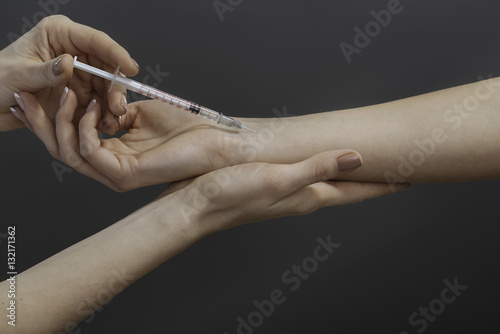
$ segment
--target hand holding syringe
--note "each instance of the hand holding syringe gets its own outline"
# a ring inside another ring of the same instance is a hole
[[[218,112],[214,111],[210,109],[159,90],[153,87],[146,85],[125,77],[118,75],[119,67],[117,69],[114,74],[109,73],[78,61],[76,56],[74,59],[74,68],[90,73],[105,79],[111,81],[110,91],[114,84],[116,84],[147,97],[155,99],[173,105],[197,115],[204,117],[219,124],[219,123],[229,127],[235,127],[239,129],[245,129],[256,132],[255,130],[245,127],[239,122]]]

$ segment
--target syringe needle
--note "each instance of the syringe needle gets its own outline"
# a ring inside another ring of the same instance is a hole
[[[250,131],[255,132],[257,131],[244,126],[240,123],[229,117],[225,116],[221,113],[212,110],[189,101],[185,100],[152,87],[138,82],[126,77],[119,76],[119,66],[114,74],[109,73],[78,61],[76,56],[74,59],[74,68],[82,70],[105,79],[111,81],[111,88],[115,83],[127,89],[150,98],[174,105],[181,109],[188,111],[196,115],[201,116],[219,124],[219,123],[229,127],[243,128]]]
[[[254,132],[256,132],[256,130],[254,130],[243,125],[241,125],[241,127],[247,130]]]

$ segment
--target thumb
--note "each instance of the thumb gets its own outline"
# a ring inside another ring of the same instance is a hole
[[[345,149],[343,150],[339,150],[323,152],[315,155],[310,158],[300,162],[290,165],[286,179],[289,180],[289,185],[293,191],[318,182],[336,179],[341,176],[354,170],[362,166],[362,159],[360,154],[354,151]]]
[[[65,85],[69,81],[73,74],[73,59],[70,55],[66,54],[46,62],[35,65],[30,71],[28,71],[29,78],[34,88],[41,89],[47,87],[55,87]]]

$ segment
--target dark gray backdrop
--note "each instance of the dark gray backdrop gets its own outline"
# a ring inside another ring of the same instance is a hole
[[[500,198],[499,181],[460,184],[420,184],[405,192],[359,204],[325,209],[309,216],[280,219],[246,226],[210,236],[155,270],[109,303],[88,322],[81,325],[73,333],[236,333],[238,316],[246,318],[256,309],[252,302],[267,299],[274,288],[285,291],[287,299],[254,333],[314,333],[417,332],[407,318],[440,296],[446,278],[469,287],[424,329],[426,333],[486,332],[486,328],[500,330],[498,322],[498,238],[499,230],[497,208]],[[235,116],[273,117],[272,108],[286,108],[295,115],[380,103],[475,81],[479,75],[499,74],[500,49],[498,40],[500,3],[489,0],[461,1],[402,0],[404,10],[348,65],[338,45],[344,41],[352,44],[355,26],[362,27],[371,20],[370,11],[386,8],[388,1],[371,0],[357,1],[233,1],[233,12],[226,12],[222,22],[210,1],[70,1],[54,9],[74,20],[105,31],[126,48],[143,67],[138,80],[144,79],[148,67],[171,73],[158,85],[165,90]],[[6,233],[6,225],[15,224],[18,229],[18,265],[24,270],[57,252],[97,232],[151,201],[162,190],[161,186],[119,194],[75,172],[64,174],[60,183],[51,165],[54,161],[33,134],[24,130],[0,134],[2,184],[0,194],[2,217],[0,233]],[[317,238],[330,236],[342,246],[292,293],[280,278],[283,272],[312,254]],[[0,46],[8,45],[8,32],[19,34],[26,20],[31,22],[44,9],[37,1],[3,1],[0,23]]]

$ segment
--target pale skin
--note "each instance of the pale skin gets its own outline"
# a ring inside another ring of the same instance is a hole
[[[80,137],[76,138],[76,129],[73,124],[72,94],[70,90],[58,113],[57,128],[44,116],[44,111],[30,95],[23,95],[28,107],[25,112],[19,111],[32,131],[41,137],[54,154],[77,155],[83,150],[85,156],[75,167],[88,166],[87,174],[131,171],[141,181],[127,185],[132,189],[139,183],[149,184],[184,177],[226,164],[266,159],[286,163],[332,147],[351,145],[363,152],[365,164],[354,172],[326,176],[319,179],[359,179],[385,181],[384,171],[398,169],[400,155],[408,159],[416,148],[423,150],[415,141],[422,143],[429,139],[433,140],[435,148],[407,179],[422,181],[460,181],[498,178],[499,169],[498,150],[494,145],[498,138],[498,126],[497,99],[493,93],[487,98],[479,99],[476,109],[453,106],[467,103],[471,96],[475,96],[482,84],[476,83],[377,106],[290,118],[285,120],[271,119],[241,119],[246,125],[260,130],[256,133],[227,131],[157,102],[134,103],[124,118],[123,129],[130,129],[129,133],[119,139],[99,141],[96,127],[100,117],[100,105],[94,105],[81,120],[79,127]],[[282,194],[278,189],[285,187],[294,191],[292,196],[284,194],[292,213],[306,213],[322,205],[332,181],[295,190],[293,178],[281,169],[271,171],[278,165],[245,164],[242,168],[252,168],[248,178],[240,179],[230,185],[243,181],[236,189],[246,189],[239,195],[267,206],[263,194]],[[245,210],[238,206],[232,210],[227,207],[238,196],[228,191],[227,196],[208,203],[220,207],[215,219],[198,216],[213,231],[231,226],[258,211],[254,205]],[[171,198],[176,211],[170,224],[179,221],[178,212],[193,212],[181,208],[195,205],[187,190],[178,197]],[[60,309],[79,310],[75,300],[94,296],[106,288],[101,285],[69,300]],[[172,231],[172,235],[183,241],[184,245],[173,244],[174,249],[154,263],[160,263],[197,239]],[[363,193],[384,183],[357,183],[336,181],[336,186],[364,187]],[[240,166],[226,168],[201,177],[189,185],[201,187],[210,175],[216,175]],[[84,318],[73,312],[62,320],[56,319],[58,324]],[[306,163],[305,171],[324,171],[326,167],[313,166]],[[152,176],[142,176],[140,167],[145,164],[149,166]],[[108,272],[105,285],[117,279]],[[274,131],[273,136],[263,137],[266,128]],[[202,163],[187,165],[196,156]],[[191,181],[174,184],[173,191]],[[138,269],[137,277],[143,275],[147,270]],[[114,179],[113,185],[119,184],[123,179]],[[172,173],[161,175],[162,168]],[[155,230],[155,239],[162,234]],[[173,127],[177,120],[182,126]],[[189,201],[179,203],[179,198]],[[316,172],[312,180],[318,180]],[[252,217],[258,221],[263,217]]]
[[[104,107],[104,116],[100,123],[100,131],[113,134],[119,126],[119,116],[125,114],[128,107],[125,96],[126,90],[116,85],[108,95],[106,83],[85,73],[73,72],[73,61],[71,56],[78,56],[80,60],[105,70],[112,71],[119,65],[123,73],[132,76],[138,74],[139,68],[136,61],[132,59],[127,51],[103,32],[78,24],[63,16],[58,15],[45,18],[39,24],[8,47],[0,51],[0,115],[0,131],[8,131],[26,126],[8,109],[18,104],[13,94],[25,91],[34,94],[47,111],[48,117],[52,118],[57,110],[59,100],[65,86],[72,88],[78,97],[77,114],[83,114],[87,106],[92,99],[97,99]]]
[[[118,139],[98,140],[98,126],[101,106],[97,105],[82,120],[79,126],[80,137],[76,138],[77,129],[73,126],[74,102],[70,94],[60,109],[56,129],[34,97],[29,94],[21,94],[27,107],[19,112],[32,130],[46,145],[52,155],[85,174],[106,184],[116,190],[121,191],[193,177],[221,167],[251,162],[294,163],[323,151],[350,147],[360,152],[364,160],[364,167],[345,177],[349,180],[376,182],[450,182],[495,179],[500,177],[500,146],[496,145],[500,138],[500,78],[496,78],[383,104],[296,117],[239,120],[257,132],[231,130],[216,126],[209,122],[169,105],[154,101],[136,103],[129,105],[129,112],[122,118],[121,130],[129,132]],[[85,160],[71,159],[81,152]]]
[[[500,178],[500,84],[500,77],[486,81],[473,83],[392,102],[359,108],[294,117],[290,119],[283,131],[277,132],[273,141],[262,150],[258,151],[253,160],[283,163],[292,162],[328,149],[347,147],[355,149],[363,156],[364,166],[345,178],[349,180],[379,182],[387,182],[387,170],[400,177],[392,182],[452,182],[496,179]],[[271,128],[272,119],[243,120],[249,126],[256,129]],[[414,172],[400,174],[398,170],[402,162],[401,156],[413,166]],[[246,132],[241,134],[245,143],[259,143],[258,135]]]
[[[165,261],[208,234],[247,223],[293,214],[297,215],[310,213],[322,207],[352,203],[393,192],[391,187],[384,183],[367,183],[332,181],[348,173],[339,171],[338,161],[343,156],[354,153],[348,150],[338,150],[319,154],[299,163],[286,165],[259,163],[240,165],[218,170],[195,179],[171,184],[161,198],[126,218],[42,262],[17,276],[16,284],[18,288],[16,306],[19,311],[15,327],[10,326],[5,319],[0,322],[0,332],[5,333],[45,333],[67,331],[90,315],[118,293]],[[215,197],[193,196],[204,192],[204,185],[210,183],[218,184],[221,190]],[[0,284],[0,300],[4,311],[9,301],[7,297],[9,283],[5,281]],[[396,190],[407,188],[407,184],[397,184]],[[226,180],[223,184],[216,180]]]
[[[169,180],[179,180],[209,172],[197,178],[172,183],[158,200],[102,231],[70,247],[16,276],[16,327],[9,325],[6,317],[0,323],[0,333],[35,333],[66,332],[142,276],[206,235],[242,224],[284,216],[306,214],[326,206],[354,203],[407,188],[410,184],[367,183],[336,181],[362,165],[361,155],[351,150],[327,151],[293,164],[251,163],[213,170],[231,164],[224,155],[194,145],[202,134],[219,150],[219,145],[231,144],[228,136],[238,134],[224,132],[189,118],[185,128],[176,127],[158,114],[165,111],[148,103],[134,104],[131,111],[122,101],[124,91],[116,87],[108,95],[105,83],[89,76],[72,73],[71,56],[61,54],[69,52],[94,65],[109,71],[119,64],[125,74],[132,75],[137,72],[136,64],[126,51],[104,34],[77,24],[64,17],[57,16],[45,20],[14,44],[0,52],[0,80],[3,84],[0,93],[0,131],[7,131],[26,126],[42,139],[51,153],[79,170],[118,191],[158,182],[160,174],[170,173]],[[129,130],[129,139],[123,144],[118,140],[107,140],[104,145],[117,145],[117,151],[126,150],[125,156],[99,149],[101,143],[96,135],[100,132],[114,133],[118,127]],[[132,166],[138,162],[127,157],[144,151],[150,161],[140,168],[150,168],[153,178],[145,179],[142,173],[135,175]],[[99,170],[123,157],[131,169],[117,178]],[[0,304],[5,310],[10,303],[8,299],[9,281],[0,282]],[[104,165],[96,167],[85,158],[93,159],[95,147],[104,154]],[[217,196],[205,194],[206,184],[219,187]],[[165,151],[167,140],[171,149]],[[54,116],[58,126],[51,121]],[[131,182],[127,188],[123,182]]]

